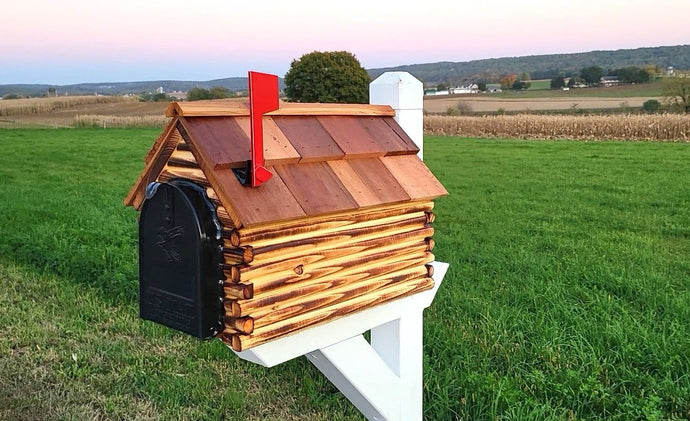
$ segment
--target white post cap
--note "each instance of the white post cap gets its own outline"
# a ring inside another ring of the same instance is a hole
[[[409,109],[423,109],[423,83],[407,72],[385,72],[373,81],[370,84],[369,90],[370,94],[370,103],[380,105],[389,105],[396,110]]]

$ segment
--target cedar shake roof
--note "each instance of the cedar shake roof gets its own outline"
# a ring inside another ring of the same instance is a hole
[[[232,169],[245,167],[250,157],[250,132],[249,111],[246,105],[229,102],[171,103],[166,113],[172,119],[146,157],[146,167],[126,197],[125,204],[140,208],[148,184],[157,178],[182,138],[223,205],[229,212],[237,228],[389,204],[433,199],[448,193],[417,156],[418,148],[393,118],[395,112],[389,106],[356,104],[303,104],[285,103],[277,110],[264,114],[263,121],[265,166],[274,176],[259,187],[243,186],[238,180]]]

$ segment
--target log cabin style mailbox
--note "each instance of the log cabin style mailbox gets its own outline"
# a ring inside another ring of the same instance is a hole
[[[388,105],[278,103],[278,84],[275,76],[251,72],[249,105],[236,102],[172,102],[166,111],[171,120],[145,157],[145,167],[124,201],[139,210],[140,316],[201,338],[218,337],[238,353],[373,307],[433,288],[433,199],[448,193],[417,156],[419,149],[394,119],[395,111]]]

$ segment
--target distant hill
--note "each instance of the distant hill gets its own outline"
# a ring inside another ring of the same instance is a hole
[[[624,67],[653,65],[665,69],[669,66],[679,69],[690,69],[690,45],[624,49],[612,51],[596,51],[581,53],[543,55],[486,59],[463,62],[444,62],[408,65],[367,70],[373,79],[386,71],[406,71],[428,84],[447,83],[457,84],[467,82],[487,81],[491,82],[498,81],[501,75],[513,73],[518,74],[525,72],[529,73],[532,79],[550,79],[562,73],[566,76],[570,76],[589,66],[599,66],[605,71]]]
[[[9,94],[18,94],[24,96],[40,96],[46,94],[49,88],[56,88],[58,95],[68,94],[73,95],[92,95],[96,93],[106,95],[138,94],[142,92],[154,92],[161,86],[166,93],[177,91],[185,92],[195,87],[208,89],[215,86],[223,87],[233,91],[247,90],[247,77],[232,77],[205,81],[184,81],[166,80],[131,82],[95,83],[85,83],[69,85],[21,84],[14,84],[0,85],[0,97]],[[283,80],[279,77],[279,86],[283,87]]]
[[[681,45],[605,51],[596,51],[580,53],[543,55],[486,59],[463,62],[444,62],[404,65],[394,67],[370,69],[368,71],[372,79],[387,71],[406,71],[428,84],[447,83],[456,84],[481,81],[493,82],[498,80],[501,75],[512,73],[520,74],[524,72],[529,73],[532,79],[543,79],[552,78],[561,73],[568,77],[577,73],[583,68],[595,65],[601,67],[605,71],[630,66],[640,66],[653,65],[663,69],[672,66],[677,69],[690,69],[690,45]],[[49,88],[56,88],[59,94],[68,93],[72,95],[97,93],[106,95],[121,94],[137,94],[143,92],[154,92],[161,86],[165,92],[181,91],[185,92],[194,87],[207,88],[219,86],[235,91],[247,90],[247,77],[232,77],[205,81],[178,81],[168,80],[108,83],[86,83],[62,86],[41,84],[29,85],[0,85],[0,97],[9,94],[17,94],[25,96],[40,96],[46,94]],[[279,78],[279,84],[283,88],[283,79]]]

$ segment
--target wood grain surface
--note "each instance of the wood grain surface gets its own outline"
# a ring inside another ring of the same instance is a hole
[[[344,116],[319,116],[318,120],[344,153],[344,159],[350,159],[365,158],[385,156],[387,152],[383,144],[377,141],[370,132],[365,129],[361,122],[364,117]]]
[[[274,167],[276,171],[298,203],[300,204],[306,215],[313,215],[327,213],[332,213],[345,210],[356,209],[360,207],[326,162],[313,162],[311,163],[301,163],[297,165],[280,165]]]
[[[193,117],[180,120],[199,151],[203,151],[199,158],[204,160],[214,168],[244,167],[250,158],[250,142],[249,138],[233,118]]]
[[[390,124],[385,121],[385,118],[373,117],[366,117],[359,120],[364,128],[381,146],[386,151],[386,155],[394,155],[417,154],[419,150],[414,143],[402,138],[391,128]],[[390,119],[397,124],[391,117]]]
[[[299,162],[301,157],[279,128],[271,117],[265,117],[262,119],[263,129],[263,140],[265,165],[295,164]],[[251,135],[250,121],[248,117],[237,117],[235,119],[240,127],[249,138]]]
[[[239,217],[238,227],[280,220],[299,218],[306,216],[301,206],[279,176],[275,175],[267,182],[258,187],[246,187],[240,184],[235,175],[231,169],[218,169],[213,172],[216,179],[216,191],[224,204],[226,203],[235,210]],[[271,173],[276,174],[276,170],[272,167],[266,167]]]
[[[274,116],[273,120],[290,142],[301,157],[302,163],[340,159],[344,156],[344,153],[315,116]]]
[[[382,203],[392,203],[409,201],[410,197],[382,162],[377,158],[369,158],[365,159],[331,161],[327,163],[360,207],[366,207],[378,205]]]
[[[388,156],[380,159],[383,163],[394,176],[411,199],[416,200],[429,200],[449,194],[446,190],[430,171],[416,155],[404,155],[400,156]]]

